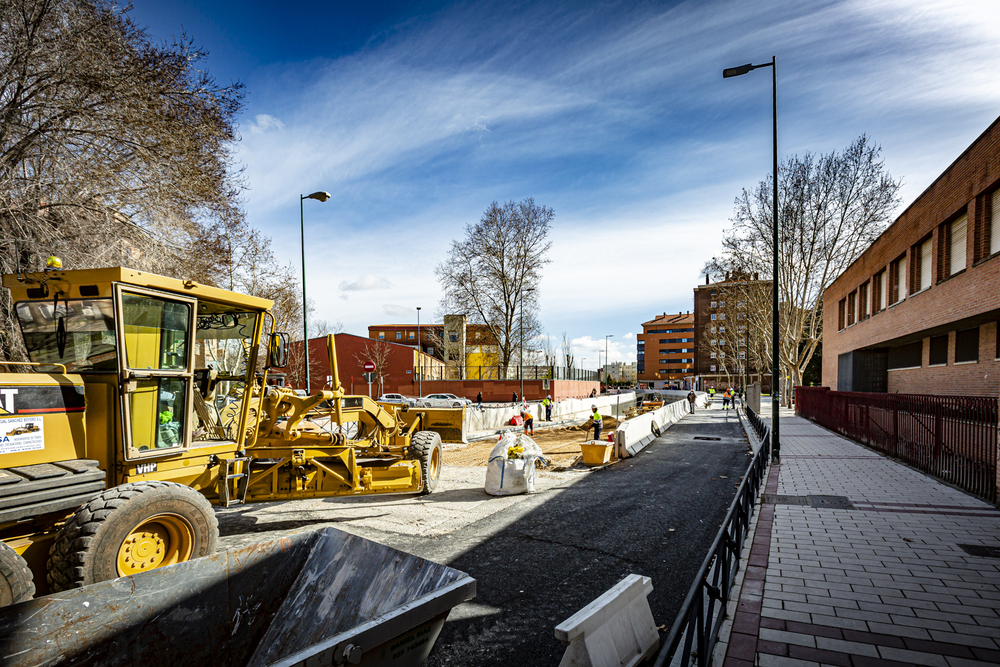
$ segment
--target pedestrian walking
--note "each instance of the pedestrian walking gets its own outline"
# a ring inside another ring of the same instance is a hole
[[[524,425],[524,433],[529,435],[533,435],[533,415],[526,410],[522,410],[521,413]]]
[[[513,394],[512,402],[516,404],[518,400],[518,395],[516,391],[514,391]]]
[[[597,391],[596,389],[592,389],[592,391],[590,395],[591,398],[596,397],[597,393]]]
[[[542,402],[545,409],[545,419],[547,422],[551,421],[552,404],[553,404],[550,394],[549,396],[548,394]]]
[[[697,396],[693,390],[688,393],[687,397],[688,403],[689,401],[690,412],[693,413],[695,412],[695,408]]]
[[[731,396],[730,390],[727,388],[723,395],[723,405],[724,409],[728,411],[730,406]]]
[[[603,426],[603,418],[598,412],[597,405],[592,405],[592,417],[591,415],[594,431],[594,440],[599,441],[600,439],[601,433]]]
[[[482,409],[483,395],[481,391],[480,391],[477,396],[477,408],[481,410]]]

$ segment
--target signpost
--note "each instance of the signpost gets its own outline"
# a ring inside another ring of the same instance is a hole
[[[372,398],[371,391],[371,385],[375,375],[375,364],[370,361],[366,361],[363,365],[363,371],[364,369],[363,378],[367,381],[368,385],[368,392],[369,398]]]

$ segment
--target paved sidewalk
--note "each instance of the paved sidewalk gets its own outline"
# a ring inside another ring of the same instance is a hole
[[[841,665],[846,667],[930,665],[948,667],[1000,664],[1000,558],[970,555],[961,545],[993,546],[1000,557],[1000,510],[975,498],[782,410],[780,465],[771,465],[726,652],[724,667]]]

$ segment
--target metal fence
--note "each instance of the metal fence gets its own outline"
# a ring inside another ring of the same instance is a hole
[[[515,365],[508,367],[494,365],[490,366],[443,367],[439,366],[422,369],[423,380],[521,380],[523,375],[523,380],[568,380],[599,381],[599,375],[598,371],[556,366],[546,366],[526,365],[522,368]]]
[[[995,397],[946,396],[831,391],[826,388],[796,387],[796,413],[831,430],[909,464],[991,502],[997,500],[998,401]]]
[[[747,406],[746,415],[754,431],[761,439],[761,446],[752,459],[735,498],[717,535],[674,622],[667,639],[656,660],[655,667],[698,665],[704,667],[709,665],[720,627],[726,616],[726,606],[730,598],[731,589],[740,565],[740,555],[753,513],[757,495],[763,484],[770,453],[770,431],[760,418]]]

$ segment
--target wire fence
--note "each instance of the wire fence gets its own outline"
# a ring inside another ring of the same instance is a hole
[[[991,502],[997,500],[998,401],[996,397],[922,395],[831,391],[826,388],[796,387],[796,413],[846,437],[900,460]]]
[[[734,500],[718,533],[672,626],[668,637],[655,662],[655,667],[696,665],[706,667],[711,663],[712,652],[717,641],[719,630],[726,616],[726,608],[734,581],[740,565],[740,555],[753,513],[757,496],[763,484],[770,455],[770,430],[749,406],[744,406],[745,416],[762,444],[752,459]]]
[[[599,371],[554,366],[527,365],[522,367],[515,365],[508,367],[494,365],[490,366],[442,367],[438,366],[422,369],[421,373],[423,381],[444,380],[522,380],[561,380],[599,381]]]

